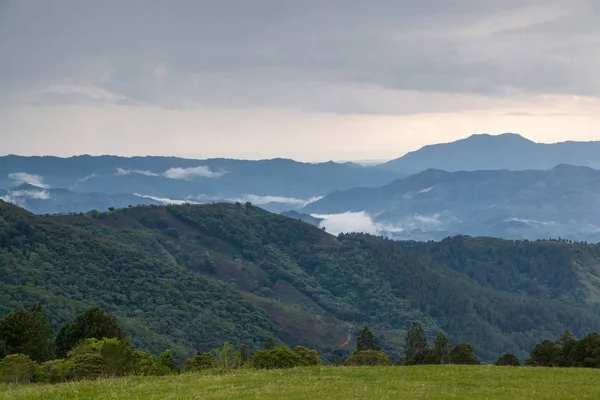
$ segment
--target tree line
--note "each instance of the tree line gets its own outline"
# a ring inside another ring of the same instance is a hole
[[[0,320],[0,382],[41,382],[56,383],[74,380],[131,375],[156,376],[214,369],[225,371],[242,368],[271,369],[316,366],[325,364],[317,351],[303,346],[290,347],[278,345],[275,339],[269,338],[260,349],[251,354],[248,346],[243,345],[238,349],[226,341],[222,347],[210,351],[198,352],[178,365],[171,350],[166,350],[157,357],[134,348],[114,317],[98,306],[76,316],[72,322],[64,325],[55,336],[41,306],[37,305],[30,309],[10,313]],[[373,333],[366,326],[357,338],[355,352],[344,361],[343,366],[373,366],[443,364],[481,364],[471,344],[462,342],[453,347],[444,333],[439,332],[430,347],[422,326],[414,321],[405,338],[404,355],[394,363],[390,357],[376,342]],[[535,346],[526,362],[527,366],[566,367],[600,367],[600,333],[591,333],[579,340],[566,330],[555,342],[544,340]],[[520,366],[520,361],[514,354],[506,353],[495,362],[500,366]]]

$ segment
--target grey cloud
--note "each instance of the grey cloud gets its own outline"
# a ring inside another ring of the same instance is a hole
[[[0,64],[0,96],[50,103],[76,102],[150,104],[173,108],[233,108],[248,107],[285,108],[344,113],[405,113],[406,104],[394,99],[396,91],[471,93],[507,97],[519,94],[544,94],[553,93],[600,96],[600,81],[596,73],[600,65],[600,55],[595,51],[600,35],[598,7],[594,0],[517,1],[483,2],[478,0],[378,1],[343,0],[269,1],[156,1],[150,2],[116,1],[37,1],[8,2],[0,11],[0,57],[11,62]],[[455,106],[443,103],[420,106],[415,112],[435,111]]]

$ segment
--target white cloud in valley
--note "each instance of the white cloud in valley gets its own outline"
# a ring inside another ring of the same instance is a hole
[[[44,178],[39,175],[22,172],[17,172],[13,173],[9,173],[8,178],[13,180],[21,184],[26,183],[35,186],[43,188],[48,188],[49,186],[44,183]]]

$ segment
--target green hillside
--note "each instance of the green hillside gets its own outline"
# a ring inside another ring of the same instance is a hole
[[[88,307],[99,304],[117,317],[140,348],[158,352],[169,346],[183,356],[194,350],[210,350],[228,339],[236,345],[245,343],[254,348],[271,335],[290,345],[304,345],[319,349],[329,360],[354,350],[345,343],[366,325],[375,332],[377,343],[396,358],[400,355],[405,331],[413,321],[420,321],[430,336],[443,329],[453,341],[471,342],[483,360],[495,360],[501,352],[514,352],[523,358],[540,339],[554,338],[567,328],[577,336],[600,329],[600,318],[595,310],[599,291],[600,246],[559,242],[519,242],[485,238],[456,237],[435,243],[397,242],[363,234],[333,236],[309,224],[267,212],[249,204],[229,204],[134,207],[105,213],[45,217],[35,216],[6,203],[0,203],[0,309],[2,313],[41,301],[52,317],[52,324],[57,327]]]

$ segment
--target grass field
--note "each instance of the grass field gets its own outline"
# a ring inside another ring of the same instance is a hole
[[[161,377],[134,377],[52,385],[0,385],[0,399],[125,399],[129,400],[144,399],[311,399],[505,399],[600,399],[600,371],[591,369],[518,368],[482,366],[417,366],[413,367],[380,367],[344,368],[326,367],[260,372],[249,370],[223,374],[189,374]]]

